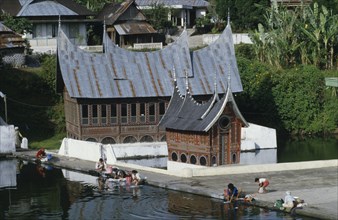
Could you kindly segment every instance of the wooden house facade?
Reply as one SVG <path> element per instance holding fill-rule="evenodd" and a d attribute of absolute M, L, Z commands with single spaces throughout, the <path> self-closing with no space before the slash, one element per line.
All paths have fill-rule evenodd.
<path fill-rule="evenodd" d="M 228 87 L 226 83 L 230 73 L 231 81 L 230 85 L 231 91 L 235 93 L 243 90 L 237 66 L 233 44 L 231 28 L 229 24 L 224 31 L 216 41 L 207 47 L 193 52 L 189 52 L 188 37 L 186 31 L 174 42 L 161 50 L 152 52 L 133 52 L 117 46 L 111 40 L 105 32 L 103 40 L 104 53 L 88 53 L 71 43 L 60 27 L 57 54 L 57 91 L 63 93 L 64 101 L 67 136 L 75 139 L 108 143 L 127 143 L 164 141 L 168 139 L 165 129 L 158 126 L 167 109 L 172 94 L 175 77 L 177 87 L 183 92 L 186 88 L 186 81 L 188 81 L 190 94 L 197 100 L 202 101 L 208 100 L 213 96 L 215 84 L 220 94 L 226 94 Z"/>
<path fill-rule="evenodd" d="M 106 31 L 112 41 L 113 42 L 121 47 L 132 47 L 136 43 L 148 43 L 161 42 L 165 39 L 148 23 L 144 14 L 138 9 L 136 4 L 134 0 L 130 0 L 120 3 L 107 3 L 101 11 L 95 18 L 102 21 L 106 24 Z"/>

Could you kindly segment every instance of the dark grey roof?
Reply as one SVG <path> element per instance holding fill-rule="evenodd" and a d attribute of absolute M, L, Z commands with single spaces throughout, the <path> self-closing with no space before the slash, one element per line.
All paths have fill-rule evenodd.
<path fill-rule="evenodd" d="M 147 22 L 139 21 L 141 22 L 128 22 L 114 25 L 115 30 L 120 34 L 118 35 L 126 35 L 143 34 L 154 34 L 158 32 Z"/>
<path fill-rule="evenodd" d="M 162 4 L 166 6 L 182 5 L 186 6 L 199 7 L 207 7 L 209 4 L 209 2 L 204 0 L 135 0 L 136 4 L 140 6 L 151 6 L 157 4 Z"/>
<path fill-rule="evenodd" d="M 13 32 L 11 29 L 6 26 L 1 22 L 0 23 L 0 32 Z"/>
<path fill-rule="evenodd" d="M 0 117 L 0 126 L 7 126 L 8 124 L 3 120 L 1 116 Z"/>
<path fill-rule="evenodd" d="M 248 126 L 248 124 L 242 115 L 241 115 L 233 97 L 230 87 L 220 100 L 216 92 L 215 92 L 212 98 L 205 104 L 200 104 L 194 100 L 187 90 L 184 99 L 177 86 L 175 88 L 168 107 L 165 114 L 158 125 L 167 129 L 171 129 L 185 131 L 207 132 L 217 121 L 224 111 L 224 110 L 228 102 L 233 104 L 231 106 L 235 114 L 242 122 L 243 126 Z"/>
<path fill-rule="evenodd" d="M 45 16 L 72 16 L 77 15 L 77 16 L 81 15 L 83 16 L 92 15 L 94 13 L 77 3 L 72 0 L 0 0 L 0 8 L 6 12 L 13 16 L 22 17 Z"/>
<path fill-rule="evenodd" d="M 170 97 L 172 93 L 173 69 L 176 70 L 178 88 L 185 89 L 185 77 L 187 72 L 189 83 L 189 90 L 192 95 L 211 95 L 214 91 L 215 80 L 220 93 L 226 93 L 226 87 L 223 82 L 227 82 L 228 73 L 231 72 L 231 91 L 240 93 L 243 89 L 237 67 L 232 38 L 231 26 L 227 26 L 216 42 L 206 48 L 190 53 L 188 43 L 187 34 L 185 30 L 178 40 L 161 50 L 153 52 L 137 52 L 129 51 L 114 45 L 105 33 L 103 41 L 105 44 L 105 53 L 101 54 L 88 53 L 78 48 L 71 43 L 60 28 L 58 43 L 58 59 L 63 81 L 70 96 L 74 98 L 124 98 L 147 97 Z"/>
<path fill-rule="evenodd" d="M 105 21 L 106 25 L 110 25 L 123 22 L 138 21 L 145 21 L 147 20 L 145 16 L 137 7 L 134 1 L 132 0 L 128 0 L 121 3 L 109 3 L 105 4 L 103 8 L 98 14 L 96 17 L 97 19 Z"/>

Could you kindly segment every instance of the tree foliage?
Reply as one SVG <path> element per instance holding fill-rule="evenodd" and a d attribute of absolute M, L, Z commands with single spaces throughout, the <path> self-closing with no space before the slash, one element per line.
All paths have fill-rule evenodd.
<path fill-rule="evenodd" d="M 315 2 L 313 7 L 301 7 L 294 10 L 289 10 L 283 7 L 277 7 L 268 9 L 265 16 L 266 24 L 259 24 L 257 29 L 250 33 L 250 37 L 254 44 L 255 48 L 255 52 L 258 60 L 262 62 L 266 62 L 279 68 L 284 68 L 293 67 L 302 64 L 314 65 L 320 68 L 329 69 L 336 68 L 337 60 L 337 55 L 334 53 L 338 46 L 337 42 L 338 28 L 338 15 L 334 15 L 324 6 L 319 7 Z"/>
<path fill-rule="evenodd" d="M 151 9 L 146 9 L 142 11 L 144 13 L 148 20 L 151 25 L 157 30 L 161 32 L 165 33 L 167 29 L 172 27 L 172 24 L 170 20 L 168 20 L 168 14 L 173 13 L 175 12 L 170 8 L 166 7 L 162 4 L 154 4 L 149 8 Z"/>
<path fill-rule="evenodd" d="M 3 13 L 2 15 L 1 13 L 0 20 L 4 21 L 3 22 L 3 24 L 12 30 L 20 34 L 24 34 L 25 30 L 27 33 L 31 33 L 32 32 L 32 28 L 33 26 L 31 22 L 25 18 L 15 18 L 9 15 L 10 14 Z"/>
<path fill-rule="evenodd" d="M 270 6 L 270 0 L 215 0 L 215 4 L 216 12 L 220 20 L 226 21 L 228 16 L 228 12 L 230 13 L 230 17 L 233 30 L 237 32 L 241 32 L 251 30 L 257 27 L 258 23 L 264 22 L 264 18 L 262 16 L 266 8 Z"/>
<path fill-rule="evenodd" d="M 113 1 L 109 0 L 76 0 L 76 2 L 84 6 L 88 9 L 92 11 L 97 12 L 101 10 L 102 10 L 103 6 L 107 3 L 111 3 Z M 123 2 L 123 0 L 119 0 L 121 1 L 114 1 L 117 2 Z"/>

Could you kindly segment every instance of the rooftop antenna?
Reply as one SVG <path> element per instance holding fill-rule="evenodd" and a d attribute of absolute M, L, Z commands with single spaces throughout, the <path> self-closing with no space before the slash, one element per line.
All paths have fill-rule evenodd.
<path fill-rule="evenodd" d="M 230 8 L 228 6 L 228 13 L 227 20 L 227 24 L 230 25 Z"/>
<path fill-rule="evenodd" d="M 175 83 L 177 81 L 176 76 L 175 67 L 173 67 L 173 76 Z"/>
<path fill-rule="evenodd" d="M 185 83 L 186 87 L 186 91 L 190 90 L 189 89 L 188 78 L 188 73 L 185 69 L 186 81 Z"/>
<path fill-rule="evenodd" d="M 214 92 L 217 93 L 217 88 L 216 75 L 216 71 L 214 74 Z"/>
<path fill-rule="evenodd" d="M 106 49 L 107 44 L 106 40 L 107 42 L 106 35 L 106 26 L 105 17 L 104 15 L 103 26 L 103 51 L 104 49 L 103 53 L 104 52 L 108 51 Z"/>
<path fill-rule="evenodd" d="M 228 69 L 228 85 L 230 88 L 231 76 L 230 67 L 230 63 L 229 62 Z"/>

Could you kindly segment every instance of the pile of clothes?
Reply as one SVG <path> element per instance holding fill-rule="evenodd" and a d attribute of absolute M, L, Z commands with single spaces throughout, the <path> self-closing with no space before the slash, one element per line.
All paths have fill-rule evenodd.
<path fill-rule="evenodd" d="M 285 196 L 284 200 L 282 199 L 276 200 L 275 204 L 274 202 L 274 207 L 278 208 L 278 209 L 286 211 L 291 212 L 297 208 L 301 208 L 308 205 L 304 201 L 298 197 L 292 196 L 290 191 L 287 191 Z"/>

